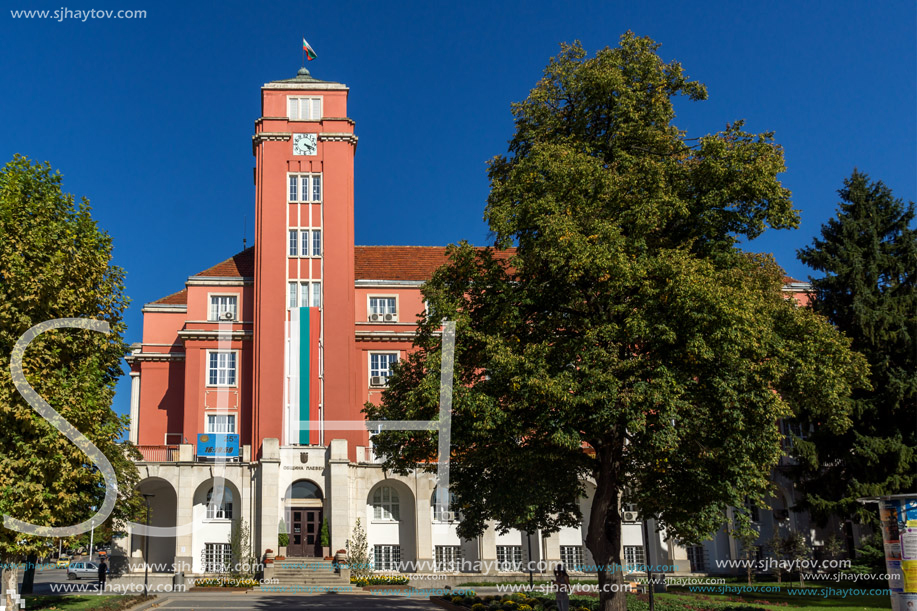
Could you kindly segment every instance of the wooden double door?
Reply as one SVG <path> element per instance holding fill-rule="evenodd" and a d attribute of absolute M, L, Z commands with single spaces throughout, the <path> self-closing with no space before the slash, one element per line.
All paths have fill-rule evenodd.
<path fill-rule="evenodd" d="M 320 534 L 322 521 L 322 507 L 291 507 L 290 514 L 289 542 L 287 552 L 288 556 L 295 557 L 323 557 Z"/>

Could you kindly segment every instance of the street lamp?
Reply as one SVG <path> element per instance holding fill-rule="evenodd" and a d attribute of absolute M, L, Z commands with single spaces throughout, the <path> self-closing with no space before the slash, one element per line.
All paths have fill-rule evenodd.
<path fill-rule="evenodd" d="M 148 549 L 149 545 L 150 508 L 150 499 L 156 495 L 149 493 L 142 493 L 146 503 L 146 522 L 147 532 L 144 537 L 144 559 L 145 573 L 144 580 L 145 594 L 149 596 L 148 583 L 149 557 L 149 553 Z"/>

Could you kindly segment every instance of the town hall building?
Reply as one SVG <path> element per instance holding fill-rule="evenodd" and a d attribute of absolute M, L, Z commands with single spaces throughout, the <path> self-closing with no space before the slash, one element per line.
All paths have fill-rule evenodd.
<path fill-rule="evenodd" d="M 254 245 L 188 278 L 183 290 L 143 306 L 143 337 L 128 357 L 131 379 L 130 440 L 142 454 L 140 491 L 150 504 L 150 526 L 173 529 L 148 538 L 134 533 L 117 544 L 130 565 L 182 566 L 199 575 L 217 573 L 229 562 L 232 522 L 248 524 L 252 555 L 262 558 L 268 550 L 291 557 L 320 557 L 346 547 L 358 518 L 367 533 L 369 552 L 376 570 L 468 571 L 470 565 L 487 574 L 516 574 L 529 560 L 578 566 L 593 564 L 583 542 L 587 525 L 550 534 L 489 530 L 476 540 L 462 540 L 456 533 L 456 514 L 448 505 L 434 503 L 435 476 L 419 471 L 404 477 L 385 472 L 376 458 L 361 409 L 366 401 L 378 402 L 394 363 L 409 353 L 419 317 L 426 307 L 419 288 L 446 259 L 444 247 L 356 246 L 354 238 L 354 158 L 358 140 L 347 111 L 349 89 L 343 84 L 315 79 L 303 68 L 294 78 L 266 83 L 261 90 L 262 111 L 252 136 L 256 213 Z M 650 526 L 652 564 L 678 565 L 680 572 L 707 571 L 710 557 L 736 557 L 735 541 L 718 535 L 711 543 L 686 550 Z M 621 555 L 628 564 L 646 562 L 640 517 L 626 509 Z M 804 299 L 806 284 L 787 279 L 786 291 Z M 320 532 L 327 521 L 330 545 L 322 546 Z M 590 497 L 582 499 L 583 515 L 589 516 Z"/>

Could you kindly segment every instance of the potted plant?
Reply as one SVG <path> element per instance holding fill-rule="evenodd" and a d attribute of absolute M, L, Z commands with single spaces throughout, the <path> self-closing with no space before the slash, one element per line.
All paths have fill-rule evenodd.
<path fill-rule="evenodd" d="M 331 560 L 330 551 L 330 536 L 327 518 L 323 518 L 323 520 L 320 532 L 320 541 L 323 551 L 324 560 Z"/>
<path fill-rule="evenodd" d="M 273 549 L 266 549 L 264 556 L 264 564 L 273 564 L 275 557 Z"/>

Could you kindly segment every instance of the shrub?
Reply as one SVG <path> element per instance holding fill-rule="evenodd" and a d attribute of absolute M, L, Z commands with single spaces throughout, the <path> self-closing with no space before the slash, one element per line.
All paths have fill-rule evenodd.
<path fill-rule="evenodd" d="M 355 585 L 359 587 L 370 585 L 403 585 L 407 584 L 409 580 L 408 577 L 399 575 L 380 575 L 358 576 L 352 575 L 350 580 L 352 585 Z"/>

